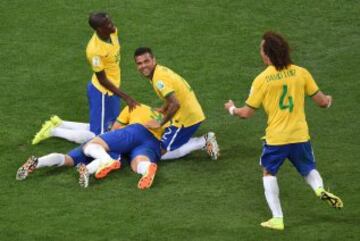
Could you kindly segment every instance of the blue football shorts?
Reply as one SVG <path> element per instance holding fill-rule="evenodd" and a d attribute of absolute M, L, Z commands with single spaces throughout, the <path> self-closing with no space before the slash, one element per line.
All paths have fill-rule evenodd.
<path fill-rule="evenodd" d="M 264 142 L 262 154 L 260 159 L 260 163 L 267 171 L 275 176 L 279 169 L 287 158 L 295 167 L 299 173 L 303 176 L 307 176 L 310 171 L 316 168 L 315 159 L 311 145 L 310 141 L 302 143 L 296 143 L 284 145 L 268 145 Z"/>
<path fill-rule="evenodd" d="M 87 87 L 87 92 L 89 107 L 89 117 L 90 131 L 97 135 L 104 133 L 110 130 L 113 124 L 118 116 L 120 112 L 121 102 L 119 97 L 115 95 L 109 96 L 108 94 L 104 94 L 97 89 L 90 81 Z"/>
<path fill-rule="evenodd" d="M 166 128 L 162 137 L 161 142 L 161 147 L 163 150 L 170 151 L 174 150 L 180 147 L 184 144 L 187 143 L 200 126 L 202 122 L 198 123 L 188 127 L 180 127 L 172 126 L 172 125 Z"/>
<path fill-rule="evenodd" d="M 149 158 L 150 161 L 155 163 L 160 160 L 160 141 L 147 129 L 143 125 L 139 124 L 132 124 L 125 127 L 105 133 L 99 136 L 102 139 L 106 142 L 109 147 L 110 151 L 113 152 L 128 156 L 131 162 L 134 158 L 139 155 L 143 155 Z"/>

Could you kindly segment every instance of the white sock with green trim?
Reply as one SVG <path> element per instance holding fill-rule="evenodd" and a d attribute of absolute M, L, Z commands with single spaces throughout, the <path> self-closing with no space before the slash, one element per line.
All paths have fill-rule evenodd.
<path fill-rule="evenodd" d="M 279 189 L 277 181 L 277 178 L 274 176 L 264 176 L 263 178 L 263 182 L 265 193 L 266 200 L 274 218 L 282 218 L 283 214 L 280 202 L 279 193 Z"/>
<path fill-rule="evenodd" d="M 321 192 L 322 191 L 324 190 L 323 185 L 323 181 L 319 172 L 315 169 L 314 169 L 310 171 L 308 175 L 304 177 L 305 181 L 309 184 L 316 194 L 318 196 L 320 196 Z"/>

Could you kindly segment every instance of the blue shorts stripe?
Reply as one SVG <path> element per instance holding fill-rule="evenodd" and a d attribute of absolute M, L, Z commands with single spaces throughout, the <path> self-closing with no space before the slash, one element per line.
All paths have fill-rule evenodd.
<path fill-rule="evenodd" d="M 119 114 L 120 110 L 120 106 L 121 102 L 119 97 L 115 95 L 109 96 L 108 94 L 104 94 L 97 89 L 90 81 L 87 87 L 87 92 L 89 107 L 89 116 L 90 130 L 97 135 L 108 131 L 109 130 Z"/>
<path fill-rule="evenodd" d="M 163 136 L 161 140 L 161 148 L 164 150 L 171 151 L 176 149 L 180 147 L 184 144 L 188 142 L 189 140 L 194 134 L 200 126 L 201 122 L 194 125 L 187 127 L 182 127 L 170 126 L 165 129 Z"/>

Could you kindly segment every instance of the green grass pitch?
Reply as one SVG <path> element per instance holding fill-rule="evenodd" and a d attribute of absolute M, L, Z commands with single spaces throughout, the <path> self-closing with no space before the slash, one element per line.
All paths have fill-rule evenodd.
<path fill-rule="evenodd" d="M 213 241 L 233 240 L 359 240 L 360 230 L 359 146 L 360 58 L 360 3 L 354 0 L 293 1 L 213 0 L 121 0 L 47 0 L 2 0 L 0 4 L 0 64 L 1 68 L 0 123 L 0 241 L 65 240 L 93 241 L 102 240 L 168 240 L 172 241 L 195 240 Z M 77 145 L 58 139 L 48 140 L 34 147 L 30 143 L 32 137 L 51 114 L 57 114 L 64 119 L 87 122 L 86 84 L 92 74 L 85 57 L 85 47 L 92 33 L 87 23 L 88 13 L 95 10 L 104 10 L 110 13 L 119 30 L 122 47 L 122 88 L 140 101 L 156 106 L 160 104 L 151 87 L 137 72 L 132 57 L 134 49 L 142 45 L 152 46 L 159 62 L 173 69 L 186 78 L 196 92 L 208 118 L 199 131 L 198 136 L 212 130 L 216 133 L 223 154 L 218 161 L 210 161 L 204 152 L 196 152 L 182 159 L 162 163 L 153 187 L 145 192 L 135 188 L 139 177 L 127 167 L 102 181 L 91 180 L 89 188 L 84 190 L 79 187 L 75 169 L 53 168 L 38 170 L 24 182 L 15 181 L 15 174 L 18 167 L 32 154 L 40 156 L 52 152 L 66 152 Z M 260 138 L 266 125 L 264 111 L 258 111 L 252 120 L 242 121 L 228 115 L 223 108 L 223 103 L 231 97 L 240 106 L 246 99 L 252 80 L 264 68 L 259 55 L 259 44 L 262 33 L 268 30 L 278 31 L 286 36 L 293 50 L 292 55 L 294 62 L 308 68 L 323 91 L 334 96 L 334 105 L 328 110 L 319 109 L 308 100 L 306 110 L 318 167 L 326 186 L 343 198 L 344 210 L 333 210 L 316 198 L 310 188 L 287 162 L 278 175 L 286 226 L 283 232 L 264 230 L 258 224 L 270 217 L 263 192 L 260 168 L 258 164 L 261 148 Z"/>

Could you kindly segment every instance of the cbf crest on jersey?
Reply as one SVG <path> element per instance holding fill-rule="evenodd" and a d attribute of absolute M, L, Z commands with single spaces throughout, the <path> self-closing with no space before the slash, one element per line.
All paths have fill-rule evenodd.
<path fill-rule="evenodd" d="M 156 84 L 157 89 L 161 91 L 162 90 L 165 88 L 165 85 L 162 80 L 158 80 Z"/>
<path fill-rule="evenodd" d="M 93 67 L 100 67 L 101 65 L 101 60 L 99 56 L 94 56 L 92 59 L 92 63 Z"/>

